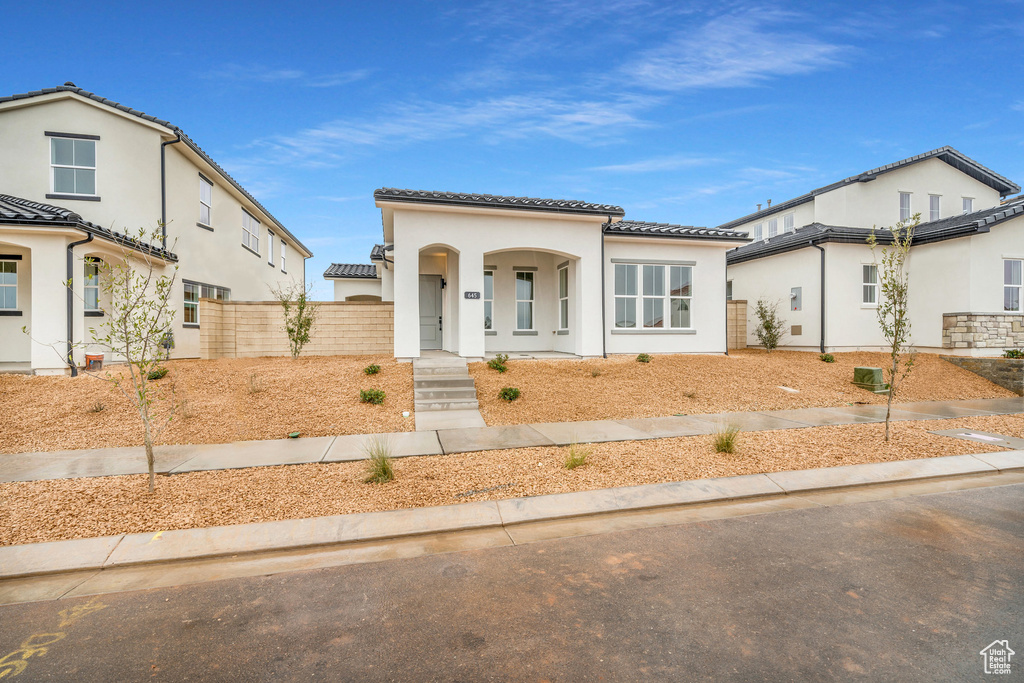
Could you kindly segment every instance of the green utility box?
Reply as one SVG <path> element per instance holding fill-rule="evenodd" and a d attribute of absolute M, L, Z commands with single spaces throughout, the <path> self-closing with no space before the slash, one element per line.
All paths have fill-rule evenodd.
<path fill-rule="evenodd" d="M 862 367 L 854 367 L 854 373 L 853 384 L 859 387 L 873 392 L 879 394 L 886 394 L 889 390 L 889 385 L 884 382 L 883 371 L 881 368 Z"/>

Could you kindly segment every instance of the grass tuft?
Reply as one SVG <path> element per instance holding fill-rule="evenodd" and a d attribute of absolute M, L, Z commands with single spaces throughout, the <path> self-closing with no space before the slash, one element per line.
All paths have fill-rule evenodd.
<path fill-rule="evenodd" d="M 574 442 L 569 445 L 568 453 L 565 460 L 564 467 L 569 470 L 586 465 L 588 456 L 592 453 L 589 445 L 582 445 Z"/>
<path fill-rule="evenodd" d="M 718 428 L 714 435 L 714 446 L 717 453 L 734 453 L 736 449 L 737 438 L 739 431 L 739 427 L 724 425 Z"/>
<path fill-rule="evenodd" d="M 168 373 L 168 368 L 165 366 L 160 366 L 150 370 L 147 374 L 147 379 L 151 381 L 155 381 L 164 378 Z"/>
<path fill-rule="evenodd" d="M 255 394 L 265 391 L 265 386 L 261 377 L 256 373 L 251 373 L 248 378 L 248 394 Z"/>
<path fill-rule="evenodd" d="M 385 483 L 394 480 L 394 473 L 391 458 L 393 452 L 391 444 L 387 437 L 381 436 L 373 436 L 363 445 L 363 451 L 368 457 L 364 483 Z"/>
<path fill-rule="evenodd" d="M 96 401 L 88 410 L 88 412 L 95 413 L 99 413 L 105 410 L 106 407 L 104 403 L 100 401 Z"/>
<path fill-rule="evenodd" d="M 183 418 L 188 419 L 192 419 L 198 416 L 198 412 L 195 408 L 191 399 L 183 399 L 180 404 L 180 408 Z"/>
<path fill-rule="evenodd" d="M 602 374 L 600 369 L 596 368 L 595 368 L 591 370 L 591 376 L 596 378 Z"/>

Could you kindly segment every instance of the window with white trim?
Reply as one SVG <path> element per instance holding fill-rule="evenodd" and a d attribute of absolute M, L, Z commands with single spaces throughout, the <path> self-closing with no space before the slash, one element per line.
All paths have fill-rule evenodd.
<path fill-rule="evenodd" d="M 877 266 L 873 264 L 862 264 L 862 305 L 875 306 L 878 304 L 878 279 Z"/>
<path fill-rule="evenodd" d="M 569 326 L 568 266 L 564 266 L 558 269 L 558 285 L 559 307 L 559 330 L 567 330 Z"/>
<path fill-rule="evenodd" d="M 492 270 L 484 270 L 483 294 L 484 316 L 484 330 L 493 330 L 493 284 L 494 274 Z"/>
<path fill-rule="evenodd" d="M 99 277 L 101 261 L 92 257 L 86 259 L 84 266 L 84 284 L 83 288 L 84 308 L 87 311 L 96 311 L 100 310 L 99 301 Z"/>
<path fill-rule="evenodd" d="M 761 223 L 754 225 L 753 232 L 753 240 L 757 241 L 761 240 L 763 236 L 763 227 Z"/>
<path fill-rule="evenodd" d="M 280 243 L 280 263 L 281 271 L 287 273 L 286 264 L 286 244 L 283 240 Z"/>
<path fill-rule="evenodd" d="M 199 298 L 205 298 L 226 301 L 230 300 L 230 289 L 217 286 L 185 281 L 184 286 L 184 308 L 183 323 L 187 326 L 198 326 L 200 322 L 199 315 Z"/>
<path fill-rule="evenodd" d="M 51 137 L 51 163 L 52 189 L 53 193 L 89 196 L 96 196 L 96 141 L 61 137 Z"/>
<path fill-rule="evenodd" d="M 794 227 L 794 214 L 790 213 L 791 214 L 786 214 L 783 218 L 783 232 L 793 232 L 795 228 Z"/>
<path fill-rule="evenodd" d="M 669 329 L 688 329 L 692 327 L 691 315 L 692 293 L 692 265 L 641 264 L 615 264 L 615 328 Z M 638 311 L 640 315 L 640 325 L 636 324 Z"/>
<path fill-rule="evenodd" d="M 973 198 L 967 197 L 962 197 L 962 208 L 963 214 L 973 213 Z"/>
<path fill-rule="evenodd" d="M 272 231 L 268 230 L 267 244 L 268 260 L 268 264 L 272 266 L 275 264 L 274 253 L 274 241 L 275 235 Z"/>
<path fill-rule="evenodd" d="M 726 282 L 726 300 L 730 302 L 733 298 L 733 281 L 730 280 Z"/>
<path fill-rule="evenodd" d="M 941 199 L 940 195 L 929 195 L 929 221 L 937 221 L 940 217 L 940 211 Z"/>
<path fill-rule="evenodd" d="M 533 330 L 534 281 L 534 273 L 530 271 L 515 271 L 516 294 L 517 330 Z"/>
<path fill-rule="evenodd" d="M 911 210 L 911 193 L 905 192 L 899 192 L 899 220 L 904 221 L 908 220 L 912 217 Z"/>
<path fill-rule="evenodd" d="M 767 234 L 769 238 L 775 237 L 778 233 L 778 222 L 777 218 L 773 218 L 768 221 L 768 227 Z"/>
<path fill-rule="evenodd" d="M 1024 312 L 1024 303 L 1022 303 L 1022 274 L 1024 274 L 1024 260 L 1020 259 L 1004 259 L 1004 312 Z"/>
<path fill-rule="evenodd" d="M 260 222 L 243 209 L 242 224 L 242 245 L 257 253 L 259 252 Z"/>
<path fill-rule="evenodd" d="M 14 260 L 9 260 L 5 261 L 0 261 L 0 310 L 17 310 L 18 306 L 17 288 L 18 262 Z"/>
<path fill-rule="evenodd" d="M 205 226 L 212 226 L 212 196 L 213 184 L 204 177 L 200 175 L 199 180 L 200 189 L 199 196 L 199 223 Z"/>

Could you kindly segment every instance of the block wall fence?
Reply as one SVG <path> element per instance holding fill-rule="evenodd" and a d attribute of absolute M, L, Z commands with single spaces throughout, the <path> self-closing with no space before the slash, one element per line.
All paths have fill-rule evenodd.
<path fill-rule="evenodd" d="M 274 356 L 290 356 L 290 349 L 284 326 L 283 310 L 279 302 L 235 302 L 200 299 L 200 358 L 205 359 Z M 317 318 L 311 332 L 311 340 L 302 351 L 302 355 L 351 355 L 392 354 L 394 346 L 393 302 L 320 302 Z"/>
<path fill-rule="evenodd" d="M 742 349 L 747 347 L 747 300 L 729 300 L 727 303 L 727 349 Z"/>

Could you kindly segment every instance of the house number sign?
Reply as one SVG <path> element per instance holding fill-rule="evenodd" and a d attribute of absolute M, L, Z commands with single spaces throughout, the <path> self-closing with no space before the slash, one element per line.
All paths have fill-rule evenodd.
<path fill-rule="evenodd" d="M 470 299 L 475 300 L 481 298 L 481 293 L 477 291 L 465 291 L 464 294 L 465 299 Z"/>

